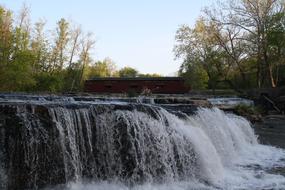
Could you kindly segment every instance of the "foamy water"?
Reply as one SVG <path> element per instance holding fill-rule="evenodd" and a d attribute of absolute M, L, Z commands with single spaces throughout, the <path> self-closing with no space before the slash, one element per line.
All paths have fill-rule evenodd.
<path fill-rule="evenodd" d="M 159 115 L 166 118 L 169 126 L 173 130 L 172 134 L 175 134 L 176 143 L 183 143 L 191 142 L 198 162 L 195 175 L 185 176 L 182 181 L 174 177 L 175 175 L 170 173 L 166 175 L 165 181 L 161 181 L 157 183 L 153 181 L 140 184 L 135 184 L 127 185 L 116 180 L 100 181 L 85 181 L 81 178 L 76 182 L 70 182 L 65 188 L 71 190 L 103 190 L 107 189 L 112 190 L 165 190 L 216 189 L 249 189 L 253 190 L 266 189 L 285 189 L 285 177 L 277 174 L 270 174 L 268 171 L 273 168 L 281 167 L 285 167 L 285 150 L 269 146 L 259 144 L 252 128 L 247 120 L 241 117 L 230 114 L 226 114 L 215 107 L 214 109 L 199 109 L 195 116 L 189 116 L 185 119 L 179 118 L 163 109 L 160 109 Z M 165 162 L 167 162 L 167 154 L 169 144 L 167 135 L 165 132 L 165 122 L 148 117 L 145 113 L 139 112 L 118 111 L 126 120 L 135 122 L 144 121 L 143 125 L 147 124 L 150 128 L 158 137 L 166 147 L 161 147 Z M 48 189 L 61 189 L 62 187 L 51 187 Z M 184 137 L 188 141 L 182 141 Z M 166 166 L 172 167 L 166 163 Z M 135 124 L 131 122 L 130 125 Z"/>
<path fill-rule="evenodd" d="M 16 107 L 16 114 L 22 125 L 21 135 L 30 137 L 21 142 L 25 146 L 24 161 L 28 168 L 47 169 L 38 167 L 46 158 L 54 163 L 54 155 L 43 155 L 39 147 L 40 143 L 45 143 L 47 152 L 51 152 L 55 149 L 62 155 L 56 159 L 62 163 L 61 168 L 55 168 L 52 172 L 57 174 L 57 169 L 61 171 L 60 176 L 70 182 L 61 185 L 44 188 L 50 190 L 64 189 L 69 190 L 185 190 L 198 189 L 213 190 L 217 189 L 230 190 L 236 190 L 285 189 L 285 176 L 270 171 L 276 168 L 285 168 L 285 150 L 260 144 L 249 122 L 244 118 L 232 114 L 228 114 L 216 108 L 210 109 L 199 108 L 195 115 L 188 116 L 181 113 L 179 117 L 154 104 L 153 99 L 147 99 L 143 97 L 137 100 L 137 104 L 131 104 L 114 99 L 110 101 L 92 100 L 76 101 L 71 97 L 27 96 L 0 98 L 0 103 Z M 4 167 L 5 156 L 9 151 L 0 150 L 0 188 L 7 189 L 8 181 L 12 178 L 6 170 L 7 166 L 11 166 L 11 171 L 17 170 L 17 165 L 11 161 Z M 36 189 L 39 171 L 32 171 L 25 175 L 31 175 L 29 183 Z M 48 127 L 43 118 L 42 112 L 48 115 L 49 123 Z M 7 135 L 4 128 L 0 125 L 0 137 Z M 0 149 L 6 143 L 4 137 L 0 141 Z M 36 108 L 40 105 L 42 113 L 37 113 Z M 228 103 L 233 104 L 237 100 L 228 99 Z M 225 103 L 224 98 L 215 103 Z M 17 146 L 10 140 L 12 148 Z M 93 177 L 86 178 L 85 173 Z M 13 135 L 8 137 L 14 139 Z"/>

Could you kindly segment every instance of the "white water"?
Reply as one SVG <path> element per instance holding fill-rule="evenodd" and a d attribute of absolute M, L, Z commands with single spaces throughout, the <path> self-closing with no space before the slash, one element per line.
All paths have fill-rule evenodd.
<path fill-rule="evenodd" d="M 133 140 L 139 143 L 139 152 L 142 156 L 136 169 L 140 169 L 146 173 L 156 167 L 159 162 L 166 172 L 164 180 L 157 183 L 153 178 L 153 173 L 149 175 L 148 182 L 140 185 L 127 186 L 114 180 L 95 182 L 94 181 L 84 182 L 80 180 L 68 184 L 67 189 L 74 190 L 103 190 L 107 189 L 112 190 L 127 190 L 131 189 L 140 190 L 179 190 L 202 189 L 251 189 L 255 190 L 264 189 L 285 189 L 285 180 L 284 176 L 274 174 L 270 174 L 266 171 L 275 167 L 285 167 L 285 151 L 281 149 L 276 148 L 259 144 L 250 123 L 245 119 L 236 115 L 226 114 L 217 108 L 212 109 L 199 109 L 195 116 L 190 116 L 185 119 L 181 119 L 163 109 L 158 112 L 160 119 L 157 120 L 142 112 L 136 111 L 116 111 L 113 116 L 107 115 L 100 115 L 100 124 L 104 123 L 105 133 L 112 134 L 114 115 L 118 115 L 126 120 L 128 125 L 134 127 L 139 141 Z M 180 160 L 184 167 L 189 167 L 189 169 L 185 169 L 185 176 L 180 181 L 176 169 L 172 167 L 174 160 L 171 147 L 173 142 L 178 148 L 178 154 L 185 157 Z M 190 142 L 194 151 L 198 164 L 195 169 L 186 163 L 194 158 L 192 158 L 187 151 L 185 144 Z M 147 159 L 143 156 L 156 150 L 158 162 L 154 159 L 152 163 L 145 164 Z M 146 134 L 155 134 L 155 146 L 148 144 L 147 139 L 144 135 L 143 131 L 150 131 Z M 115 156 L 112 151 L 115 151 L 111 144 L 106 144 L 106 152 L 111 156 Z M 109 161 L 121 165 L 111 158 Z M 71 115 L 70 117 L 65 120 L 72 120 Z M 76 158 L 79 155 L 71 155 Z M 189 154 L 189 158 L 184 156 Z"/>
<path fill-rule="evenodd" d="M 250 106 L 254 105 L 254 102 L 252 100 L 241 98 L 209 98 L 207 99 L 212 105 L 219 106 L 223 106 L 221 105 L 230 106 L 240 105 L 245 105 Z"/>
<path fill-rule="evenodd" d="M 121 190 L 179 190 L 202 189 L 251 189 L 255 190 L 264 189 L 285 189 L 285 177 L 277 174 L 271 174 L 267 171 L 273 168 L 285 168 L 285 150 L 259 144 L 250 123 L 244 118 L 230 114 L 226 114 L 217 108 L 209 109 L 199 109 L 195 115 L 186 117 L 182 119 L 157 106 L 140 105 L 117 102 L 75 102 L 71 97 L 62 102 L 59 98 L 58 105 L 48 107 L 54 102 L 44 101 L 35 101 L 30 112 L 24 104 L 17 104 L 17 113 L 24 123 L 22 133 L 30 136 L 24 142 L 26 150 L 24 158 L 26 165 L 30 168 L 35 168 L 41 164 L 39 160 L 41 156 L 37 147 L 40 142 L 45 142 L 49 151 L 57 150 L 62 155 L 56 158 L 63 163 L 64 176 L 67 181 L 71 181 L 65 189 L 71 190 L 100 189 Z M 39 105 L 45 106 L 54 126 L 44 126 L 35 109 Z M 5 183 L 8 179 L 0 160 L 0 188 L 6 189 Z M 5 136 L 5 128 L 0 127 L 0 137 Z M 96 179 L 85 179 L 84 172 L 89 174 Z M 66 107 L 69 103 L 81 105 L 77 107 Z M 126 106 L 120 109 L 113 109 L 115 105 Z M 48 188 L 51 189 L 62 189 L 62 186 Z M 0 138 L 0 145 L 4 144 L 4 138 Z M 4 158 L 0 148 L 0 159 Z M 46 159 L 53 160 L 53 155 Z M 103 177 L 106 181 L 100 181 Z M 37 183 L 31 179 L 31 183 Z M 49 129 L 53 129 L 52 134 Z M 140 103 L 144 103 L 143 99 Z"/>

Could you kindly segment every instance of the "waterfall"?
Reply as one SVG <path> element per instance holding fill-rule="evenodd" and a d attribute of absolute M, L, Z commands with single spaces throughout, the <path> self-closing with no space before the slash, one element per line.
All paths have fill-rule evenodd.
<path fill-rule="evenodd" d="M 282 159 L 285 155 L 283 150 L 259 144 L 250 123 L 244 118 L 231 114 L 227 114 L 216 108 L 198 108 L 194 115 L 176 114 L 156 105 L 129 103 L 76 102 L 72 99 L 72 103 L 50 102 L 46 101 L 25 103 L 13 102 L 2 102 L 0 116 L 0 189 L 35 189 L 62 184 L 72 184 L 70 189 L 103 189 L 115 187 L 125 189 L 133 187 L 140 189 L 165 189 L 162 187 L 173 189 L 188 189 L 193 186 L 197 188 L 244 189 L 251 187 L 264 187 L 258 183 L 262 182 L 265 186 L 271 183 L 285 186 L 285 181 L 284 177 L 263 172 L 261 177 L 257 175 L 274 162 L 275 167 L 283 164 Z M 87 187 L 79 184 L 84 181 L 88 181 Z M 251 170 L 251 166 L 259 167 Z M 263 182 L 266 177 L 269 181 Z"/>

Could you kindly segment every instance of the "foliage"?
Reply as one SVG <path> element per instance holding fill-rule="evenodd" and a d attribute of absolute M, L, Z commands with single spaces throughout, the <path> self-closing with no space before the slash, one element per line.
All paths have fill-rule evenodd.
<path fill-rule="evenodd" d="M 15 17 L 11 11 L 1 6 L 0 7 L 0 91 L 33 91 L 56 92 L 79 90 L 82 86 L 83 80 L 87 78 L 89 66 L 93 62 L 90 53 L 94 46 L 94 41 L 91 34 L 83 35 L 79 26 L 72 29 L 71 23 L 63 18 L 58 21 L 56 29 L 48 34 L 45 30 L 45 22 L 41 21 L 36 22 L 34 25 L 30 23 L 29 11 L 24 5 L 21 10 L 18 17 Z M 49 38 L 46 36 L 53 36 L 53 38 Z"/>
<path fill-rule="evenodd" d="M 153 77 L 163 77 L 159 74 L 155 73 L 149 73 L 145 74 L 140 74 L 137 76 L 142 77 L 146 77 L 144 78 Z"/>
<path fill-rule="evenodd" d="M 275 87 L 283 83 L 282 79 L 284 74 L 281 71 L 285 64 L 285 21 L 285 14 L 284 3 L 281 1 L 263 0 L 265 1 L 255 0 L 248 1 L 240 0 L 235 1 L 225 0 L 210 8 L 206 8 L 203 12 L 203 15 L 196 21 L 196 25 L 192 28 L 186 25 L 181 26 L 177 31 L 176 36 L 176 43 L 174 50 L 176 57 L 182 60 L 180 75 L 189 79 L 192 83 L 193 88 L 204 88 L 203 83 L 200 83 L 199 76 L 202 69 L 208 76 L 208 88 L 213 89 L 221 87 L 226 87 L 234 89 L 238 91 L 245 88 L 266 87 Z"/>
<path fill-rule="evenodd" d="M 192 89 L 207 89 L 209 81 L 209 78 L 206 72 L 201 66 L 202 65 L 196 64 L 187 64 L 187 68 L 185 72 L 182 72 L 181 70 L 180 76 L 184 77 L 186 80 L 187 85 L 191 86 Z"/>
<path fill-rule="evenodd" d="M 120 77 L 137 77 L 138 75 L 138 71 L 136 69 L 129 67 L 125 67 L 121 69 L 118 71 Z"/>
<path fill-rule="evenodd" d="M 89 76 L 92 77 L 108 77 L 117 76 L 116 66 L 114 62 L 111 59 L 107 58 L 102 61 L 98 61 L 93 64 L 95 65 L 91 65 L 90 68 Z"/>
<path fill-rule="evenodd" d="M 37 83 L 36 89 L 33 90 L 44 92 L 52 92 L 52 93 L 61 91 L 61 90 L 63 86 L 63 79 L 61 73 L 57 73 L 53 74 L 52 75 L 46 72 L 42 72 L 35 75 L 35 79 Z"/>
<path fill-rule="evenodd" d="M 24 5 L 16 18 L 12 11 L 0 6 L 0 91 L 30 91 L 53 92 L 68 92 L 79 91 L 83 89 L 84 80 L 95 77 L 135 77 L 139 76 L 148 77 L 159 77 L 159 74 L 140 74 L 136 69 L 129 67 L 125 67 L 119 70 L 114 62 L 109 57 L 101 61 L 94 61 L 92 54 L 95 42 L 92 33 L 84 33 L 79 26 L 75 26 L 70 22 L 63 18 L 58 21 L 54 30 L 50 31 L 45 30 L 45 21 L 39 20 L 34 24 L 30 23 L 29 9 Z"/>

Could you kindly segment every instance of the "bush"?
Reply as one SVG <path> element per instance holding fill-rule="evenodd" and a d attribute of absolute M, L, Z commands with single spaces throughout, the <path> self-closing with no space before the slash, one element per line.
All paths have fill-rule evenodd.
<path fill-rule="evenodd" d="M 37 83 L 35 91 L 48 92 L 59 92 L 62 90 L 63 84 L 62 76 L 60 73 L 51 75 L 52 74 L 46 73 L 42 73 L 38 75 L 37 74 L 36 79 Z"/>

